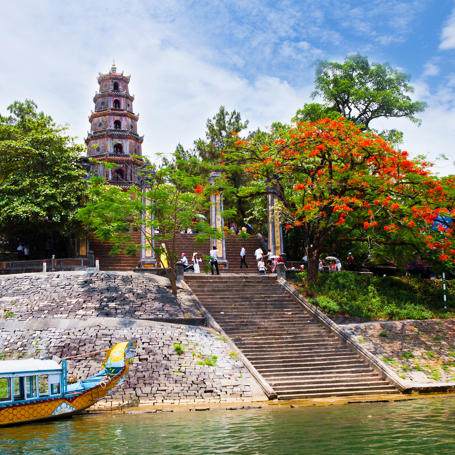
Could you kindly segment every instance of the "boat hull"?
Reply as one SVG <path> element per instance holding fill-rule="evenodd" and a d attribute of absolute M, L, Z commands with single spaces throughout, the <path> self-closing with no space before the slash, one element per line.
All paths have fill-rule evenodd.
<path fill-rule="evenodd" d="M 0 427 L 22 424 L 47 420 L 59 419 L 64 417 L 68 417 L 81 412 L 93 405 L 98 401 L 102 399 L 123 382 L 124 378 L 128 373 L 128 367 L 126 364 L 123 369 L 118 374 L 111 378 L 111 381 L 105 385 L 99 385 L 81 392 L 66 395 L 60 397 L 45 399 L 38 399 L 34 401 L 14 403 L 0 407 Z"/>

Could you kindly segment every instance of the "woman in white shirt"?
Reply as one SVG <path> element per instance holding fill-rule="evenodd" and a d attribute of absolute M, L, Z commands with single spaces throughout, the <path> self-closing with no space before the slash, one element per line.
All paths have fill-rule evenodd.
<path fill-rule="evenodd" d="M 200 262 L 202 262 L 202 259 L 199 259 L 197 253 L 194 253 L 193 255 L 194 273 L 200 273 L 199 261 Z"/>

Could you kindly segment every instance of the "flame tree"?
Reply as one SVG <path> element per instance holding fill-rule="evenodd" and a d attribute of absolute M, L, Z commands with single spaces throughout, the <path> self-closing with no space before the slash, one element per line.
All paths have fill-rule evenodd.
<path fill-rule="evenodd" d="M 407 152 L 396 150 L 382 138 L 370 132 L 362 132 L 358 126 L 341 117 L 337 120 L 323 119 L 313 122 L 302 122 L 290 127 L 277 124 L 272 126 L 270 134 L 261 134 L 250 140 L 237 139 L 237 149 L 225 154 L 223 165 L 228 173 L 236 171 L 250 174 L 255 184 L 242 189 L 238 197 L 252 198 L 273 190 L 283 205 L 282 220 L 286 225 L 286 229 L 301 229 L 309 265 L 307 278 L 309 282 L 317 282 L 319 257 L 329 238 L 336 231 L 340 241 L 364 241 L 373 239 L 376 243 L 399 244 L 405 242 L 419 244 L 423 241 L 440 251 L 439 257 L 440 261 L 455 261 L 455 251 L 452 247 L 452 226 L 440 227 L 445 235 L 439 239 L 427 234 L 437 216 L 447 216 L 453 200 L 454 181 L 450 179 L 440 180 L 429 171 L 431 164 L 419 159 L 411 161 Z M 360 227 L 366 234 L 352 239 L 351 234 Z M 390 234 L 394 234 L 394 241 L 390 240 Z"/>

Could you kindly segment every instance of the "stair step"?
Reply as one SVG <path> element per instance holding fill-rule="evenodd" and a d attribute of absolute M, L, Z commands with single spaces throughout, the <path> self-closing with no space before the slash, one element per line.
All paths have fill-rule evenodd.
<path fill-rule="evenodd" d="M 320 369 L 312 369 L 304 370 L 298 367 L 286 369 L 271 368 L 269 369 L 261 369 L 261 375 L 268 380 L 270 379 L 279 378 L 306 377 L 327 375 L 334 374 L 339 375 L 348 374 L 372 374 L 377 375 L 370 367 L 363 365 L 363 367 L 358 367 L 354 368 L 348 367 L 341 367 L 335 366 L 330 368 Z"/>
<path fill-rule="evenodd" d="M 293 400 L 309 398 L 322 398 L 342 396 L 352 396 L 376 394 L 388 394 L 399 393 L 394 387 L 387 387 L 371 390 L 370 388 L 357 390 L 358 389 L 338 390 L 333 390 L 328 392 L 324 391 L 310 392 L 305 392 L 289 394 L 277 394 L 278 399 L 285 400 Z"/>

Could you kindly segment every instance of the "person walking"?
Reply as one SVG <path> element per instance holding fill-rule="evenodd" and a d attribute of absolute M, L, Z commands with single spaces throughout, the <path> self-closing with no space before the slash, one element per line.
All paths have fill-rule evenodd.
<path fill-rule="evenodd" d="M 24 247 L 24 258 L 25 260 L 29 260 L 29 246 L 27 243 Z"/>
<path fill-rule="evenodd" d="M 193 263 L 194 273 L 200 273 L 200 270 L 199 263 L 202 262 L 202 259 L 200 259 L 199 260 L 198 255 L 197 252 L 193 253 L 193 259 L 192 257 Z"/>
<path fill-rule="evenodd" d="M 220 275 L 219 270 L 218 263 L 217 259 L 218 249 L 216 245 L 213 245 L 213 249 L 211 250 L 210 251 L 210 258 L 211 270 L 211 274 L 214 275 L 214 268 L 215 266 L 217 276 L 218 275 Z"/>
<path fill-rule="evenodd" d="M 278 262 L 276 257 L 275 257 L 272 262 L 271 271 L 271 273 L 276 273 L 277 271 L 277 266 Z"/>
<path fill-rule="evenodd" d="M 262 258 L 258 261 L 258 267 L 259 273 L 265 275 L 266 273 L 265 268 L 265 264 Z"/>
<path fill-rule="evenodd" d="M 241 245 L 240 258 L 241 256 L 240 268 L 242 268 L 244 264 L 247 269 L 248 267 L 248 265 L 246 263 L 246 251 L 243 245 Z"/>
<path fill-rule="evenodd" d="M 20 242 L 18 247 L 17 248 L 17 257 L 19 261 L 23 259 L 24 257 L 24 248 L 22 243 Z"/>
<path fill-rule="evenodd" d="M 263 252 L 261 248 L 259 247 L 255 252 L 254 254 L 257 262 L 263 258 Z"/>
<path fill-rule="evenodd" d="M 354 257 L 350 251 L 347 258 L 348 264 L 348 269 L 349 271 L 353 271 L 354 269 Z"/>

